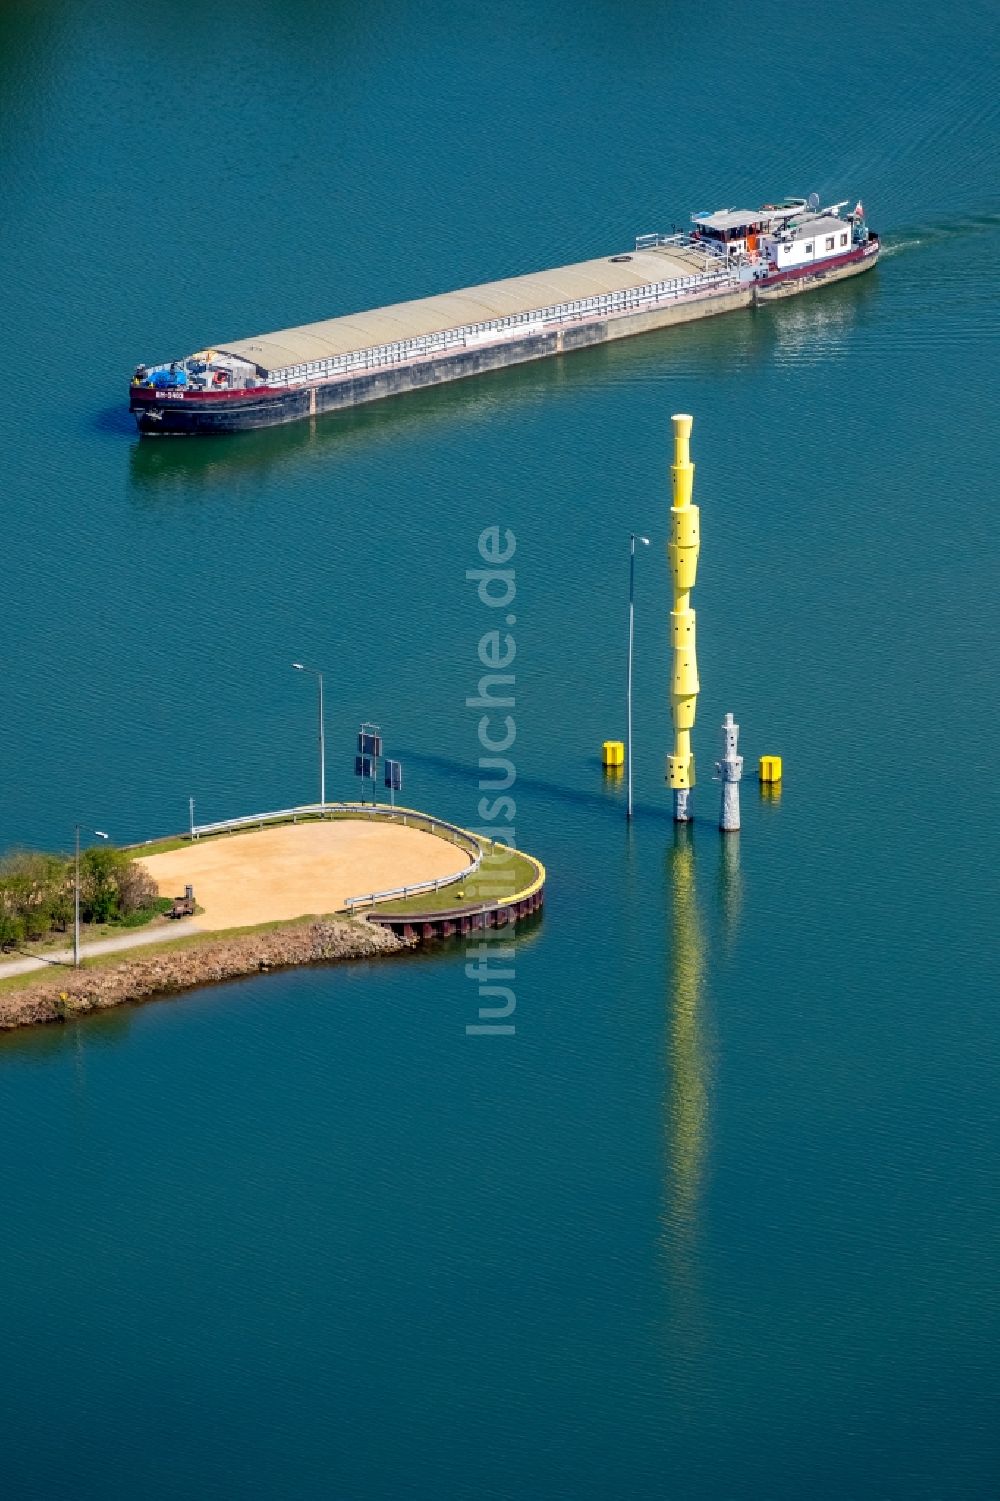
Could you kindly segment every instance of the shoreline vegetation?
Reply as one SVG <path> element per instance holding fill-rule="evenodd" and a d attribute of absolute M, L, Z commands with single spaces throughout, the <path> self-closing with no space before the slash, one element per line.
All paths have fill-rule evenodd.
<path fill-rule="evenodd" d="M 124 960 L 108 954 L 104 962 L 92 961 L 79 969 L 60 968 L 56 974 L 39 981 L 34 973 L 6 980 L 0 990 L 0 1032 L 53 1022 L 64 1022 L 126 1003 L 166 996 L 241 977 L 304 965 L 392 955 L 414 947 L 387 930 L 359 919 L 309 917 L 286 923 L 176 940 Z"/>
<path fill-rule="evenodd" d="M 74 914 L 75 866 L 73 857 L 31 850 L 15 850 L 0 857 L 0 954 L 30 944 L 38 953 L 69 934 Z M 156 883 L 142 865 L 127 851 L 105 844 L 80 851 L 80 923 L 89 929 L 129 929 L 143 926 L 170 908 L 170 901 L 160 897 Z"/>

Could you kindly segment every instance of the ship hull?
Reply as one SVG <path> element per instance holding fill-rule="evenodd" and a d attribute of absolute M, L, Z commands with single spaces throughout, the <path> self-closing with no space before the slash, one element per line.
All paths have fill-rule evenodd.
<path fill-rule="evenodd" d="M 768 278 L 754 287 L 754 304 L 765 304 L 807 291 L 818 289 L 833 282 L 851 278 L 872 269 L 878 260 L 879 246 L 877 241 L 872 241 L 873 249 L 862 248 L 852 252 L 848 255 L 804 273 L 793 271 Z"/>
<path fill-rule="evenodd" d="M 877 262 L 877 246 L 871 253 L 857 251 L 819 267 L 784 273 L 753 283 L 694 294 L 659 307 L 601 319 L 588 320 L 514 340 L 481 345 L 343 377 L 289 388 L 262 387 L 248 392 L 167 393 L 141 387 L 132 389 L 130 407 L 143 436 L 220 435 L 282 425 L 501 369 L 792 296 L 866 271 Z"/>

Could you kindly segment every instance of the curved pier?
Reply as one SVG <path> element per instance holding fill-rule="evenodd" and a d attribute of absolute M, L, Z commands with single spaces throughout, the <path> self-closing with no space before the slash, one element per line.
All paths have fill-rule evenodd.
<path fill-rule="evenodd" d="M 418 905 L 410 912 L 369 912 L 368 921 L 388 929 L 405 942 L 432 942 L 487 929 L 514 925 L 538 912 L 543 905 L 546 876 L 545 868 L 540 861 L 519 851 L 511 851 L 534 868 L 534 879 L 512 895 L 456 905 L 442 910 L 420 910 Z"/>

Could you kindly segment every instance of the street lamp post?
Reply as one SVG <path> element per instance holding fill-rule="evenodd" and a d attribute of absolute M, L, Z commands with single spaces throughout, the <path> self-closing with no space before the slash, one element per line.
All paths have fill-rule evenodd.
<path fill-rule="evenodd" d="M 325 743 L 323 681 L 323 674 L 319 670 L 295 661 L 292 665 L 296 671 L 311 672 L 316 677 L 318 686 L 318 731 L 320 804 L 325 807 Z"/>
<path fill-rule="evenodd" d="M 73 958 L 74 967 L 78 968 L 80 964 L 80 844 L 81 824 L 75 824 L 75 872 L 74 895 L 74 935 Z M 110 837 L 106 832 L 94 829 L 94 834 L 105 841 Z"/>
<path fill-rule="evenodd" d="M 633 813 L 632 753 L 632 682 L 634 627 L 634 583 L 635 545 L 637 541 L 648 547 L 649 538 L 630 532 L 629 597 L 628 626 L 627 710 L 627 819 L 631 820 Z"/>

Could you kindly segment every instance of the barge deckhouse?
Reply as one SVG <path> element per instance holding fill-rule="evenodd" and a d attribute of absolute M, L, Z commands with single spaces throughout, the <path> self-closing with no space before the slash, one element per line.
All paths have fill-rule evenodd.
<path fill-rule="evenodd" d="M 821 208 L 815 195 L 749 209 L 693 214 L 690 232 L 639 236 L 632 251 L 218 345 L 173 363 L 137 367 L 130 388 L 130 406 L 142 434 L 224 433 L 285 423 L 416 389 L 803 292 L 869 269 L 879 257 L 879 237 L 868 228 L 861 203 L 845 217 L 846 202 Z"/>

